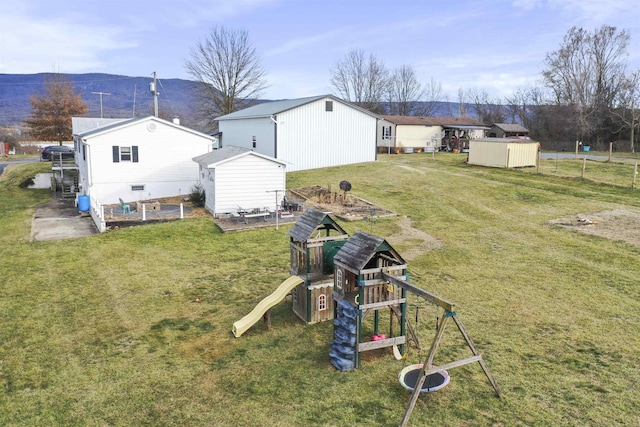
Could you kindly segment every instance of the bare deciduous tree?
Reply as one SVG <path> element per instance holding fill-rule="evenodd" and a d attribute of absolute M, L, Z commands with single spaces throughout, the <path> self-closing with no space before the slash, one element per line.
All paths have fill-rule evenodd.
<path fill-rule="evenodd" d="M 415 113 L 420 101 L 425 98 L 425 92 L 421 84 L 416 77 L 415 72 L 411 66 L 406 65 L 402 65 L 391 73 L 388 84 L 387 91 L 389 106 L 389 113 L 393 115 L 408 116 Z"/>
<path fill-rule="evenodd" d="M 255 49 L 250 43 L 248 33 L 243 30 L 230 30 L 223 27 L 215 27 L 204 41 L 199 42 L 190 54 L 190 59 L 185 64 L 188 72 L 197 82 L 195 93 L 196 113 L 199 119 L 204 121 L 208 127 L 214 130 L 217 124 L 214 120 L 218 116 L 231 113 L 250 105 L 259 97 L 267 86 L 265 77 L 266 73 Z"/>
<path fill-rule="evenodd" d="M 75 93 L 73 85 L 66 77 L 58 73 L 45 76 L 44 83 L 45 93 L 33 95 L 30 99 L 32 106 L 32 116 L 25 121 L 35 139 L 42 141 L 55 141 L 62 145 L 63 141 L 72 141 L 72 117 L 84 115 L 88 111 L 88 106 L 83 100 L 80 94 Z"/>
<path fill-rule="evenodd" d="M 431 78 L 428 85 L 423 89 L 423 95 L 424 97 L 420 106 L 416 113 L 423 116 L 434 116 L 436 112 L 438 104 L 443 100 L 442 86 L 441 83 Z"/>
<path fill-rule="evenodd" d="M 480 121 L 488 124 L 497 123 L 505 123 L 505 117 L 500 100 L 492 100 L 486 90 L 482 89 L 469 89 L 466 96 L 473 105 L 477 117 Z"/>
<path fill-rule="evenodd" d="M 630 149 L 631 153 L 635 153 L 635 139 L 638 137 L 636 132 L 640 127 L 640 111 L 637 106 L 640 106 L 640 69 L 633 72 L 625 78 L 623 83 L 618 91 L 615 106 L 611 111 L 614 116 L 620 124 L 620 131 L 628 130 L 630 141 Z"/>
<path fill-rule="evenodd" d="M 342 59 L 336 62 L 335 66 L 331 73 L 330 83 L 336 89 L 338 96 L 345 100 L 353 103 L 372 112 L 380 114 L 385 112 L 382 103 L 387 90 L 388 74 L 383 61 L 370 54 L 367 58 L 363 50 L 353 49 Z"/>
<path fill-rule="evenodd" d="M 468 117 L 469 114 L 468 107 L 465 90 L 463 88 L 459 88 L 458 91 L 458 103 L 457 105 L 458 109 L 457 116 L 460 117 Z"/>
<path fill-rule="evenodd" d="M 603 26 L 591 33 L 581 28 L 574 27 L 570 29 L 559 49 L 546 55 L 546 68 L 543 72 L 544 83 L 553 91 L 557 105 L 566 105 L 575 107 L 579 121 L 576 133 L 578 139 L 590 138 L 596 134 L 599 127 L 604 120 L 624 76 L 626 52 L 630 36 L 626 31 L 618 32 L 615 27 Z"/>

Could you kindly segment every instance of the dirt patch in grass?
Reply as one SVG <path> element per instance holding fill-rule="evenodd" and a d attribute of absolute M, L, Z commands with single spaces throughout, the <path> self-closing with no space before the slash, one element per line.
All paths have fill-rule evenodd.
<path fill-rule="evenodd" d="M 410 249 L 402 252 L 402 257 L 407 261 L 411 261 L 424 253 L 433 250 L 443 248 L 443 243 L 427 233 L 419 229 L 413 227 L 410 217 L 403 216 L 398 223 L 401 229 L 400 232 L 390 236 L 386 239 L 391 245 L 395 246 L 405 242 L 416 242 L 412 244 Z"/>
<path fill-rule="evenodd" d="M 333 215 L 341 219 L 349 221 L 360 220 L 372 216 L 384 217 L 397 215 L 396 213 L 379 206 L 341 190 L 334 191 L 330 188 L 319 186 L 312 186 L 293 189 L 287 192 L 288 200 L 297 201 L 309 207 L 325 212 L 329 212 Z"/>
<path fill-rule="evenodd" d="M 640 247 L 640 214 L 625 210 L 611 210 L 581 214 L 559 218 L 549 221 L 548 224 L 574 230 L 582 233 L 596 236 L 618 241 L 622 241 Z"/>

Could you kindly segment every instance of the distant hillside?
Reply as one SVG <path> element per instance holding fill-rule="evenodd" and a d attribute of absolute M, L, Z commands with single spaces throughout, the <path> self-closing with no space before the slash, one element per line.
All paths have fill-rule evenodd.
<path fill-rule="evenodd" d="M 97 73 L 90 74 L 62 74 L 73 83 L 75 90 L 90 107 L 87 116 L 96 117 L 101 116 L 100 93 L 102 91 L 102 117 L 107 118 L 125 118 L 152 115 L 154 110 L 152 93 L 148 89 L 153 77 L 134 77 Z M 44 77 L 51 73 L 40 73 L 38 74 L 0 74 L 0 127 L 18 125 L 31 115 L 31 105 L 29 100 L 36 92 L 44 93 Z M 158 83 L 160 116 L 169 119 L 178 116 L 184 125 L 200 130 L 198 124 L 194 121 L 191 106 L 192 87 L 196 82 L 180 79 L 159 79 Z M 457 103 L 437 102 L 435 116 L 451 116 L 457 114 Z"/>
<path fill-rule="evenodd" d="M 123 118 L 153 114 L 153 97 L 148 87 L 153 77 L 132 77 L 97 73 L 95 74 L 62 74 L 74 84 L 75 90 L 89 106 L 89 116 L 100 117 L 101 112 L 99 92 L 105 93 L 102 97 L 102 115 L 106 118 Z M 44 77 L 49 73 L 37 74 L 0 74 L 0 125 L 13 125 L 21 123 L 31 115 L 31 105 L 29 100 L 36 92 L 44 93 Z M 159 95 L 159 108 L 161 115 L 178 116 L 187 120 L 190 116 L 190 102 L 192 81 L 177 79 L 159 79 L 158 87 Z"/>

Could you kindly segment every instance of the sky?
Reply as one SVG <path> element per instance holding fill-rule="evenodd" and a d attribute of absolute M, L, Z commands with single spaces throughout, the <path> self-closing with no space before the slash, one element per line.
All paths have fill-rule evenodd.
<path fill-rule="evenodd" d="M 539 83 L 546 55 L 558 49 L 570 28 L 576 26 L 591 31 L 607 24 L 628 31 L 631 37 L 628 65 L 630 70 L 640 69 L 640 0 L 388 0 L 128 0 L 0 0 L 0 74 L 30 74 L 43 72 L 80 73 L 106 73 L 136 77 L 157 75 L 160 80 L 174 78 L 191 79 L 184 65 L 194 48 L 217 27 L 246 31 L 265 69 L 268 86 L 261 99 L 288 99 L 336 93 L 330 84 L 331 70 L 350 50 L 359 49 L 383 61 L 389 70 L 406 65 L 413 67 L 420 82 L 425 86 L 434 81 L 442 86 L 444 100 L 457 101 L 459 90 L 484 90 L 493 99 L 500 99 Z"/>

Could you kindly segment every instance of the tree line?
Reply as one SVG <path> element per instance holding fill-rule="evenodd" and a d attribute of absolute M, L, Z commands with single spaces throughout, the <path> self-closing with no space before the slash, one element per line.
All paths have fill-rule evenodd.
<path fill-rule="evenodd" d="M 540 82 L 534 86 L 519 89 L 503 99 L 491 97 L 485 89 L 471 88 L 459 89 L 457 103 L 443 96 L 441 84 L 432 78 L 426 83 L 421 83 L 411 65 L 403 65 L 389 70 L 382 59 L 357 47 L 335 62 L 330 74 L 330 84 L 337 96 L 377 114 L 430 116 L 435 114 L 438 103 L 445 102 L 458 108 L 450 108 L 449 115 L 473 117 L 485 123 L 518 123 L 528 128 L 533 138 L 542 141 L 549 149 L 572 150 L 577 140 L 597 148 L 608 148 L 609 142 L 616 141 L 615 149 L 634 152 L 637 148 L 640 113 L 636 107 L 640 100 L 640 70 L 627 70 L 629 32 L 609 25 L 591 31 L 576 27 L 569 29 L 559 47 L 546 55 Z M 216 118 L 258 103 L 268 84 L 267 73 L 256 50 L 252 45 L 247 31 L 229 29 L 221 26 L 215 28 L 190 51 L 184 67 L 196 83 L 193 94 L 194 118 L 207 131 L 216 131 Z M 43 140 L 64 141 L 71 139 L 71 116 L 85 114 L 87 106 L 74 92 L 69 82 L 55 78 L 45 83 L 46 93 L 32 97 L 32 116 L 27 122 L 36 138 Z"/>

